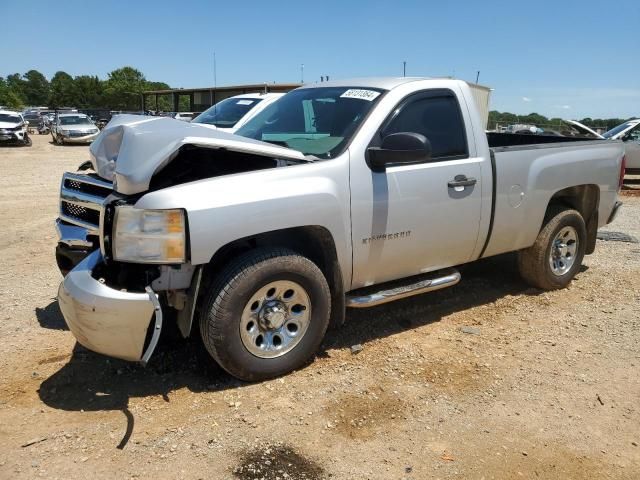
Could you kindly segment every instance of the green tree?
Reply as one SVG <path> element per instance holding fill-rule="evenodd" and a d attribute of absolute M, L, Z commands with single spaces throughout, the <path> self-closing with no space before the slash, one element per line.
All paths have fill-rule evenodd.
<path fill-rule="evenodd" d="M 548 124 L 549 120 L 545 116 L 535 113 L 531 113 L 527 115 L 518 117 L 521 123 L 537 125 L 543 125 Z"/>
<path fill-rule="evenodd" d="M 65 106 L 74 107 L 77 100 L 77 94 L 73 78 L 68 73 L 61 71 L 57 71 L 51 80 L 51 89 L 49 101 L 49 107 L 56 108 Z"/>
<path fill-rule="evenodd" d="M 0 77 L 0 105 L 8 108 L 17 110 L 23 108 L 23 102 L 19 95 L 10 87 L 7 81 L 2 77 Z"/>
<path fill-rule="evenodd" d="M 143 74 L 138 70 L 130 66 L 126 66 L 108 73 L 108 79 L 105 83 L 104 93 L 106 103 L 111 109 L 120 110 L 141 110 L 141 95 L 145 88 L 147 82 Z"/>
<path fill-rule="evenodd" d="M 46 105 L 49 98 L 49 82 L 43 74 L 36 70 L 31 70 L 23 75 L 23 80 L 22 89 L 26 103 L 32 106 L 39 106 Z"/>
<path fill-rule="evenodd" d="M 82 75 L 74 77 L 74 89 L 76 96 L 76 100 L 75 105 L 80 108 L 97 108 L 103 106 L 104 102 L 103 93 L 103 82 L 100 81 L 97 76 Z"/>
<path fill-rule="evenodd" d="M 17 97 L 20 104 L 23 105 L 26 103 L 23 91 L 24 85 L 24 81 L 19 73 L 15 73 L 7 76 L 6 81 L 7 86 L 13 97 Z"/>

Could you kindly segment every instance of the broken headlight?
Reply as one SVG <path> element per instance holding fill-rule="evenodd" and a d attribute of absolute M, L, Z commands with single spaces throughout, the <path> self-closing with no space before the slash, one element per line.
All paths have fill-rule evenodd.
<path fill-rule="evenodd" d="M 184 263 L 186 259 L 186 225 L 184 211 L 179 209 L 167 210 L 151 210 L 139 209 L 129 206 L 116 207 L 113 230 L 113 258 L 118 261 L 141 263 Z"/>

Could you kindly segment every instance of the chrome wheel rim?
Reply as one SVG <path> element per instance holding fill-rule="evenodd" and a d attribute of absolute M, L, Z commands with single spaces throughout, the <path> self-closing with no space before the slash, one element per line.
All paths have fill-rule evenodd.
<path fill-rule="evenodd" d="M 578 238 L 577 231 L 572 226 L 566 226 L 559 231 L 552 243 L 549 259 L 549 264 L 554 275 L 561 276 L 567 273 L 574 266 L 578 244 Z"/>
<path fill-rule="evenodd" d="M 311 304 L 309 296 L 305 289 L 296 282 L 285 280 L 278 280 L 269 283 L 260 288 L 251 296 L 243 311 L 240 324 L 240 334 L 243 345 L 252 354 L 260 358 L 274 358 L 286 354 L 298 345 L 308 329 L 311 313 Z"/>

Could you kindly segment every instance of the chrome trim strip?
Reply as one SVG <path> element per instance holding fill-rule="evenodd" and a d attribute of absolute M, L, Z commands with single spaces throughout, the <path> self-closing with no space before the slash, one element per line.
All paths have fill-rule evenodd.
<path fill-rule="evenodd" d="M 449 269 L 441 272 L 442 276 L 417 282 L 412 284 L 387 290 L 380 291 L 367 295 L 346 295 L 346 306 L 354 308 L 363 308 L 375 306 L 408 297 L 444 288 L 455 285 L 460 281 L 461 277 L 460 273 L 454 269 Z"/>
<path fill-rule="evenodd" d="M 106 255 L 106 251 L 104 239 L 105 235 L 104 230 L 105 210 L 104 205 L 100 210 L 99 221 L 98 232 L 103 232 L 103 234 L 99 235 L 99 246 L 102 256 L 105 257 Z"/>
<path fill-rule="evenodd" d="M 74 217 L 70 217 L 60 212 L 59 214 L 59 218 L 64 221 L 78 226 L 84 228 L 88 231 L 88 234 L 97 235 L 99 234 L 99 228 L 98 226 L 81 220 Z"/>
<path fill-rule="evenodd" d="M 106 197 L 100 197 L 73 190 L 62 188 L 60 194 L 61 200 L 70 203 L 86 208 L 88 208 L 99 212 L 102 208 L 102 206 Z"/>
<path fill-rule="evenodd" d="M 163 318 L 161 306 L 157 297 L 157 296 L 148 285 L 145 290 L 154 306 L 155 320 L 154 330 L 148 347 L 140 361 L 144 367 L 146 366 L 157 345 L 161 331 Z"/>
<path fill-rule="evenodd" d="M 58 236 L 59 242 L 73 248 L 89 248 L 93 247 L 93 243 L 87 240 L 87 236 L 90 231 L 86 228 L 74 225 L 68 225 L 57 219 L 55 222 L 55 226 Z"/>
<path fill-rule="evenodd" d="M 113 184 L 107 181 L 95 178 L 85 174 L 78 174 L 67 172 L 63 174 L 63 187 L 64 185 L 64 181 L 68 179 L 71 180 L 99 187 L 104 188 L 108 190 L 113 190 Z"/>

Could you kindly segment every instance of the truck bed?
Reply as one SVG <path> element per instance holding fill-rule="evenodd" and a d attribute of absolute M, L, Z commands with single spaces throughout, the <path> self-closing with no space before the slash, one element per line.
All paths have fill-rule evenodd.
<path fill-rule="evenodd" d="M 584 186 L 595 190 L 599 201 L 598 226 L 602 226 L 606 221 L 615 203 L 617 192 L 617 178 L 621 153 L 620 142 L 586 138 L 508 134 L 487 134 L 491 148 L 493 183 L 493 210 L 491 230 L 483 257 L 526 248 L 532 245 L 539 231 L 550 196 L 570 186 Z"/>

